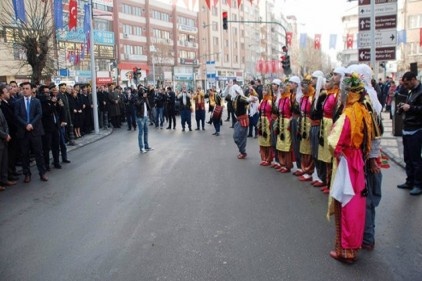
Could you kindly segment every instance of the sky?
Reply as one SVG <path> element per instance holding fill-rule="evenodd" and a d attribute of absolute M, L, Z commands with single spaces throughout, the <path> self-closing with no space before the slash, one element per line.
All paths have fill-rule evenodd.
<path fill-rule="evenodd" d="M 276 1 L 276 5 L 282 9 L 284 15 L 295 15 L 297 19 L 298 25 L 299 33 L 305 33 L 313 39 L 315 34 L 322 34 L 321 43 L 322 41 L 322 48 L 328 50 L 330 34 L 337 34 L 337 49 L 342 48 L 341 39 L 343 29 L 342 28 L 341 19 L 344 11 L 351 6 L 356 5 L 356 3 L 350 3 L 345 0 L 288 0 L 282 1 Z"/>

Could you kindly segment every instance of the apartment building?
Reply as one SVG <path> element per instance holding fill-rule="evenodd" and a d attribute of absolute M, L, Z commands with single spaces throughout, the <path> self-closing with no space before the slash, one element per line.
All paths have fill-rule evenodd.
<path fill-rule="evenodd" d="M 142 76 L 139 82 L 152 83 L 159 85 L 171 85 L 173 81 L 179 86 L 185 84 L 192 88 L 195 77 L 195 70 L 198 66 L 199 45 L 198 40 L 198 13 L 194 10 L 194 6 L 179 5 L 177 1 L 141 0 L 125 0 L 115 1 L 116 15 L 117 20 L 115 28 L 119 76 L 119 81 L 127 85 L 133 83 L 132 77 L 133 67 L 141 68 Z"/>

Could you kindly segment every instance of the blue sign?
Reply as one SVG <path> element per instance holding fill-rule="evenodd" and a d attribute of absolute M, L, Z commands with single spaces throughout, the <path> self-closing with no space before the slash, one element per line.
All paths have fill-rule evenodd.
<path fill-rule="evenodd" d="M 69 70 L 67 69 L 60 69 L 59 72 L 59 76 L 63 76 L 68 77 L 69 75 Z"/>
<path fill-rule="evenodd" d="M 79 28 L 76 30 L 68 31 L 66 30 L 65 32 L 58 30 L 56 34 L 57 40 L 59 41 L 63 41 L 81 43 L 86 42 L 86 34 L 83 29 L 84 28 Z M 94 30 L 94 40 L 95 44 L 102 45 L 107 45 L 114 46 L 115 42 L 114 37 L 114 33 L 112 32 L 106 31 Z"/>

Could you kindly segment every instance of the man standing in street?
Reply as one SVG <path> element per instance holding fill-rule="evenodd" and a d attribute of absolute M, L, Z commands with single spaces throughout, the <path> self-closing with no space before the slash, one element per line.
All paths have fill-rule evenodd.
<path fill-rule="evenodd" d="M 42 112 L 40 101 L 36 98 L 32 97 L 32 85 L 28 81 L 21 84 L 24 97 L 18 100 L 15 105 L 14 110 L 18 125 L 17 130 L 17 137 L 19 141 L 22 154 L 22 165 L 23 173 L 25 176 L 24 183 L 28 183 L 31 181 L 30 160 L 30 147 L 35 155 L 36 164 L 37 166 L 41 181 L 48 181 L 46 174 L 42 149 L 42 143 L 41 136 L 45 133 L 41 122 Z"/>
<path fill-rule="evenodd" d="M 148 113 L 151 109 L 148 98 L 148 92 L 141 90 L 139 90 L 137 98 L 135 102 L 137 122 L 138 128 L 138 143 L 141 154 L 153 149 L 149 146 L 148 139 L 148 124 L 149 122 Z"/>
<path fill-rule="evenodd" d="M 186 86 L 182 86 L 182 90 L 177 97 L 179 99 L 180 103 L 180 110 L 181 120 L 182 130 L 184 133 L 186 124 L 187 123 L 190 132 L 191 130 L 192 132 L 191 123 L 191 96 L 186 90 Z"/>
<path fill-rule="evenodd" d="M 409 91 L 406 102 L 398 105 L 399 114 L 403 114 L 403 138 L 404 160 L 406 167 L 406 173 L 407 177 L 405 183 L 397 186 L 398 188 L 405 189 L 410 189 L 410 195 L 422 195 L 422 156 L 421 158 L 422 151 L 422 87 L 420 81 L 418 81 L 415 74 L 411 72 L 407 72 L 403 75 L 402 79 L 404 87 Z"/>

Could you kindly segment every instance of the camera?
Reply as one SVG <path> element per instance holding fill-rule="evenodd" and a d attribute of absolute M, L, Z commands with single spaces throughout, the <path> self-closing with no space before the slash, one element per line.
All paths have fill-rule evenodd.
<path fill-rule="evenodd" d="M 396 113 L 400 115 L 401 114 L 403 113 L 403 108 L 401 107 L 405 104 L 401 102 L 397 104 L 397 106 Z"/>

